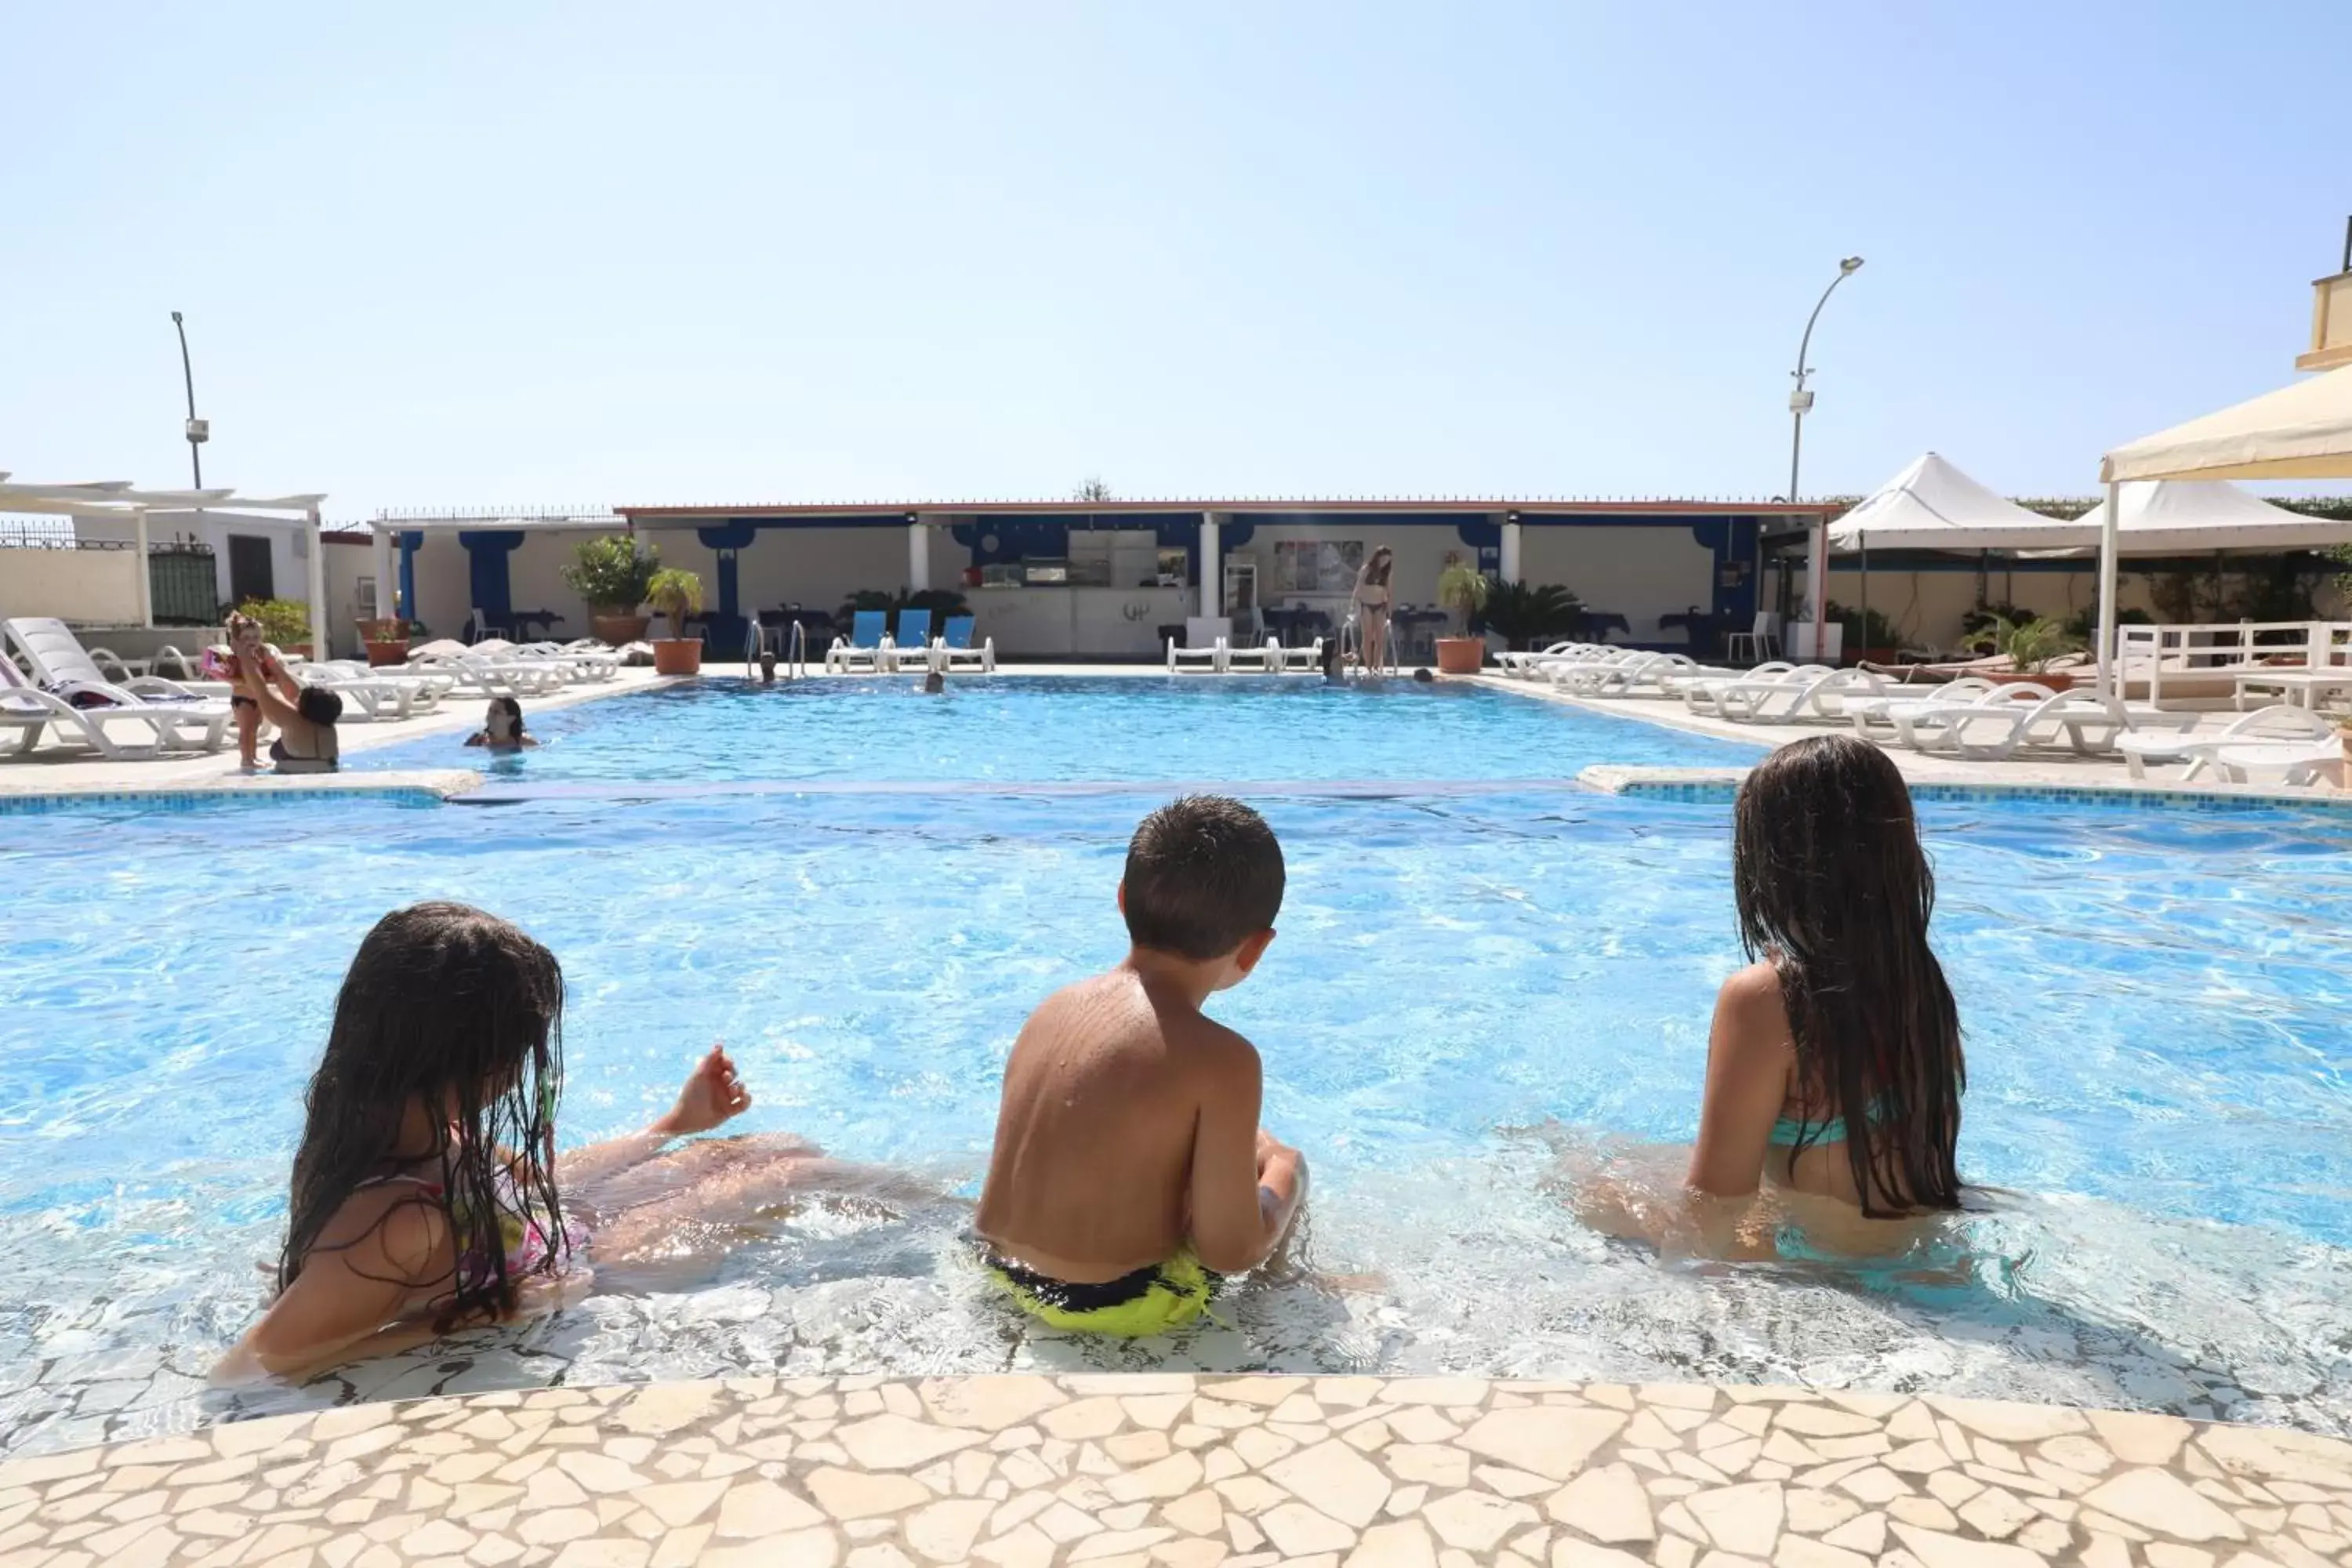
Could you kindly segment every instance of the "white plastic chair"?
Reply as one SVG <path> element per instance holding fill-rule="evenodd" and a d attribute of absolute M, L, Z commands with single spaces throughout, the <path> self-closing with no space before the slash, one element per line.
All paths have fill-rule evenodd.
<path fill-rule="evenodd" d="M 1726 645 L 1726 658 L 1735 662 L 1744 657 L 1751 662 L 1779 658 L 1780 651 L 1780 617 L 1775 611 L 1758 611 L 1748 631 L 1729 633 Z"/>

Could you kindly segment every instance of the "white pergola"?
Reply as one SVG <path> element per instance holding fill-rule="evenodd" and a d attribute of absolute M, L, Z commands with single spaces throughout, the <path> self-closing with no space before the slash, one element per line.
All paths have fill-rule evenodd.
<path fill-rule="evenodd" d="M 323 658 L 329 645 L 320 512 L 324 492 L 258 498 L 243 496 L 229 489 L 153 490 L 137 489 L 130 480 L 52 484 L 16 482 L 6 471 L 0 471 L 0 511 L 127 521 L 132 524 L 140 563 L 136 583 L 142 626 L 152 626 L 152 591 L 148 574 L 149 514 L 155 510 L 226 510 L 243 513 L 290 513 L 306 522 L 311 534 L 307 584 L 313 647 Z"/>
<path fill-rule="evenodd" d="M 2116 447 L 2105 455 L 2101 472 L 2107 497 L 2100 533 L 2097 690 L 2103 699 L 2114 696 L 2113 669 L 2116 586 L 2124 483 L 2134 480 L 2352 479 L 2352 366 L 2346 366 Z"/>

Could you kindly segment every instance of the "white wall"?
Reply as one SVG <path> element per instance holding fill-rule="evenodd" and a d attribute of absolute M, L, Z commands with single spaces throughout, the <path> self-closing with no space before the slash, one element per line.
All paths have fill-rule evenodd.
<path fill-rule="evenodd" d="M 364 658 L 356 623 L 368 611 L 359 596 L 359 582 L 374 574 L 373 552 L 366 534 L 347 537 L 329 536 L 324 545 L 324 578 L 331 652 L 337 658 Z M 394 583 L 397 582 L 397 554 L 395 550 Z"/>
<path fill-rule="evenodd" d="M 1475 562 L 1476 553 L 1450 524 L 1382 527 L 1343 518 L 1318 523 L 1257 523 L 1247 542 L 1236 547 L 1231 542 L 1236 531 L 1229 524 L 1223 532 L 1223 554 L 1227 561 L 1249 561 L 1256 563 L 1261 605 L 1284 606 L 1303 598 L 1310 605 L 1337 614 L 1349 596 L 1346 592 L 1319 597 L 1276 591 L 1276 544 L 1286 542 L 1360 542 L 1366 557 L 1383 544 L 1394 554 L 1391 584 L 1393 605 L 1430 605 L 1435 604 L 1437 577 L 1449 552 L 1458 552 L 1464 560 Z"/>
<path fill-rule="evenodd" d="M 1977 604 L 1979 579 L 1974 570 L 1922 572 L 1873 570 L 1868 575 L 1867 605 L 1890 618 L 1903 643 L 1953 649 L 1962 638 L 1961 619 Z M 2034 614 L 2064 620 L 2096 603 L 2096 580 L 2094 573 L 2003 572 L 1997 561 L 1987 583 L 1990 601 L 2009 602 Z M 1841 557 L 1829 574 L 1829 598 L 1842 606 L 1859 610 L 1864 601 L 1862 573 Z M 2125 571 L 2119 578 L 2118 607 L 2155 613 L 2146 575 Z"/>
<path fill-rule="evenodd" d="M 758 531 L 753 543 L 738 552 L 739 605 L 746 616 L 795 601 L 811 610 L 834 611 L 856 591 L 870 589 L 894 593 L 908 586 L 908 540 L 903 525 L 854 528 L 782 528 Z M 932 587 L 960 588 L 958 574 L 970 552 L 940 530 L 931 542 Z M 707 578 L 715 600 L 715 572 Z"/>
<path fill-rule="evenodd" d="M 52 617 L 82 625 L 137 626 L 142 622 L 138 579 L 144 563 L 135 551 L 0 548 L 0 617 Z"/>
<path fill-rule="evenodd" d="M 1591 610 L 1623 615 L 1630 623 L 1630 633 L 1618 635 L 1633 642 L 1681 642 L 1685 635 L 1680 627 L 1668 634 L 1658 624 L 1660 616 L 1683 613 L 1694 605 L 1706 613 L 1714 604 L 1714 552 L 1697 542 L 1688 526 L 1576 526 L 1522 524 L 1521 581 L 1533 584 L 1558 584 L 1569 589 Z"/>
<path fill-rule="evenodd" d="M 150 546 L 159 546 L 183 539 L 194 539 L 213 549 L 216 603 L 230 603 L 232 583 L 228 540 L 231 535 L 258 536 L 270 541 L 272 597 L 307 605 L 309 601 L 309 522 L 303 519 L 227 512 L 153 510 L 148 514 Z M 75 532 L 82 539 L 127 541 L 135 538 L 135 523 L 116 518 L 75 518 Z"/>

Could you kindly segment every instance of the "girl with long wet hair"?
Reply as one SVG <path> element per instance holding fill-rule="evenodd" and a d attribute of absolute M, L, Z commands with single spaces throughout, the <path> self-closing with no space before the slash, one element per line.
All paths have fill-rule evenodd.
<path fill-rule="evenodd" d="M 1700 1129 L 1686 1180 L 1694 1190 L 1727 1199 L 1755 1194 L 1766 1174 L 1782 1189 L 1840 1200 L 1874 1219 L 1960 1207 L 1962 1188 L 1955 1158 L 1966 1072 L 1954 999 L 1927 939 L 1935 889 L 1903 777 L 1885 752 L 1856 737 L 1832 733 L 1779 748 L 1748 776 L 1735 805 L 1734 879 L 1740 933 L 1750 964 L 1723 984 L 1715 1011 Z"/>
<path fill-rule="evenodd" d="M 406 1347 L 460 1327 L 553 1308 L 587 1283 L 584 1188 L 625 1173 L 652 1196 L 610 1229 L 598 1253 L 627 1233 L 656 1242 L 696 1219 L 748 1217 L 836 1169 L 810 1145 L 788 1139 L 739 1139 L 664 1152 L 673 1139 L 714 1129 L 752 1103 L 725 1051 L 715 1047 L 692 1069 L 673 1108 L 637 1135 L 556 1154 L 554 1121 L 562 1079 L 563 973 L 554 955 L 513 924 L 462 904 L 432 901 L 389 913 L 366 934 L 341 985 L 324 1056 L 310 1086 L 274 1298 L 221 1370 L 223 1378 L 284 1373 Z"/>

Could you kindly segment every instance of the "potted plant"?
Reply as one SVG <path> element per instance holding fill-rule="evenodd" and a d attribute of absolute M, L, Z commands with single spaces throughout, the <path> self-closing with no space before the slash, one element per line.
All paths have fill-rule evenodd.
<path fill-rule="evenodd" d="M 702 638 L 685 634 L 686 616 L 700 611 L 703 605 L 702 584 L 697 573 L 673 567 L 657 570 L 648 581 L 646 597 L 665 618 L 670 637 L 652 639 L 656 673 L 667 676 L 698 675 L 703 649 Z"/>
<path fill-rule="evenodd" d="M 2049 664 L 2062 655 L 2080 651 L 2084 645 L 2059 622 L 2044 616 L 2024 620 L 1996 619 L 1992 625 L 1969 642 L 1974 651 L 2005 656 L 2011 662 L 2009 672 L 1989 672 L 1987 678 L 1998 685 L 2032 681 L 2059 691 L 2070 689 L 2074 682 L 2072 674 L 2049 672 Z"/>
<path fill-rule="evenodd" d="M 409 625 L 403 617 L 362 617 L 356 624 L 367 661 L 371 667 L 396 666 L 405 663 L 410 645 Z"/>
<path fill-rule="evenodd" d="M 308 659 L 313 658 L 310 607 L 301 602 L 275 598 L 267 600 L 249 600 L 237 606 L 238 612 L 259 623 L 264 641 L 287 655 Z"/>
<path fill-rule="evenodd" d="M 648 596 L 651 582 L 659 568 L 657 550 L 629 537 L 602 536 L 582 542 L 574 550 L 574 560 L 561 569 L 562 579 L 583 597 L 588 606 L 594 636 L 610 646 L 620 647 L 643 638 L 650 619 L 637 612 Z"/>
<path fill-rule="evenodd" d="M 1465 635 L 1435 639 L 1439 670 L 1449 675 L 1475 675 L 1483 662 L 1486 646 L 1482 636 L 1470 635 L 1474 621 L 1487 601 L 1491 584 L 1483 573 L 1457 557 L 1450 560 L 1439 575 L 1436 593 L 1441 605 L 1459 616 Z"/>
<path fill-rule="evenodd" d="M 1892 664 L 1899 655 L 1899 639 L 1889 618 L 1876 608 L 1860 609 L 1845 606 L 1832 599 L 1826 605 L 1827 619 L 1843 625 L 1843 647 L 1848 660 Z"/>

